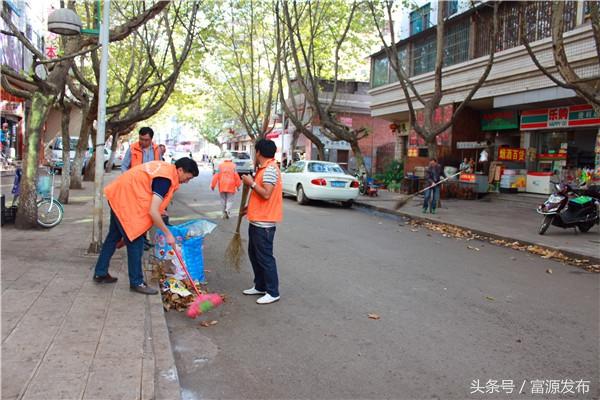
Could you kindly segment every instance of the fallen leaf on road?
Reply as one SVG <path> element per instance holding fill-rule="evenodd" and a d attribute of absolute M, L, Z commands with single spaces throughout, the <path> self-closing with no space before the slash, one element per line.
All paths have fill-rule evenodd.
<path fill-rule="evenodd" d="M 210 325 L 208 321 L 201 321 L 199 325 L 203 327 L 209 327 Z"/>
<path fill-rule="evenodd" d="M 476 247 L 471 246 L 467 246 L 467 248 L 471 250 L 480 251 L 480 249 Z"/>
<path fill-rule="evenodd" d="M 380 316 L 377 314 L 373 313 L 369 313 L 368 316 L 369 319 L 378 320 L 380 319 Z"/>
<path fill-rule="evenodd" d="M 522 340 L 521 339 L 517 339 L 516 342 L 518 343 L 522 343 Z"/>
<path fill-rule="evenodd" d="M 547 268 L 546 273 L 551 274 L 552 274 L 552 269 L 548 269 Z"/>
<path fill-rule="evenodd" d="M 420 230 L 416 229 L 411 229 L 412 232 L 417 232 Z"/>
<path fill-rule="evenodd" d="M 217 320 L 213 320 L 208 323 L 212 326 L 213 326 L 217 324 L 218 322 Z"/>
<path fill-rule="evenodd" d="M 490 296 L 486 296 L 486 299 L 490 301 L 495 301 L 495 298 Z"/>

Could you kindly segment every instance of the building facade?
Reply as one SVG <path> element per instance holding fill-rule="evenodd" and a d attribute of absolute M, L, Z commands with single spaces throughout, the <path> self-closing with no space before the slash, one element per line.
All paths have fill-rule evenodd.
<path fill-rule="evenodd" d="M 490 53 L 494 50 L 494 64 L 487 79 L 448 131 L 437 137 L 438 154 L 445 164 L 457 166 L 464 157 L 478 159 L 484 148 L 490 153 L 491 160 L 502 161 L 506 168 L 534 172 L 559 174 L 564 178 L 575 178 L 585 167 L 599 171 L 600 140 L 599 136 L 600 118 L 587 103 L 572 91 L 557 86 L 536 67 L 521 42 L 521 35 L 525 34 L 542 65 L 555 72 L 551 36 L 551 2 L 501 2 L 499 8 L 499 29 L 496 49 L 491 49 L 492 10 L 486 2 L 473 7 L 465 7 L 459 2 L 448 2 L 451 14 L 446 23 L 443 78 L 443 97 L 438 114 L 438 121 L 446 121 L 456 106 L 465 99 L 472 86 L 482 74 Z M 407 170 L 427 163 L 427 149 L 424 142 L 408 125 L 408 104 L 383 50 L 371 56 L 371 115 L 394 122 L 406 145 L 403 155 L 406 160 Z M 397 43 L 402 63 L 418 92 L 425 96 L 433 93 L 436 40 L 435 16 L 437 3 L 422 3 L 421 7 L 407 15 L 408 35 Z M 568 60 L 582 79 L 594 80 L 600 78 L 600 65 L 589 17 L 589 1 L 566 1 L 565 6 L 565 43 Z"/>

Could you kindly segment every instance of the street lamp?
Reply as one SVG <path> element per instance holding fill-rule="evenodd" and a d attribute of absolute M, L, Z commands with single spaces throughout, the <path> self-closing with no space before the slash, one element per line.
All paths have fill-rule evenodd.
<path fill-rule="evenodd" d="M 82 23 L 80 18 L 73 10 L 66 8 L 61 8 L 54 11 L 48 18 L 48 30 L 53 33 L 60 35 L 72 36 L 81 34 Z"/>
<path fill-rule="evenodd" d="M 97 132 L 95 154 L 94 202 L 92 240 L 87 253 L 99 253 L 102 241 L 102 194 L 104 163 L 105 131 L 107 74 L 108 63 L 109 23 L 110 0 L 105 0 L 99 40 L 102 48 L 98 93 Z M 80 18 L 72 9 L 62 8 L 53 12 L 48 18 L 48 31 L 62 35 L 79 35 L 82 31 L 82 23 Z M 96 23 L 99 23 L 100 3 L 99 0 L 96 5 Z M 87 29 L 82 32 L 91 35 L 97 34 L 97 29 Z"/>

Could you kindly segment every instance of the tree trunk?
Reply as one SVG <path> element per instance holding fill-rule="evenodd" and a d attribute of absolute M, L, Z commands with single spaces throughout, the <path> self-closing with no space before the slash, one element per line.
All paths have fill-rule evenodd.
<path fill-rule="evenodd" d="M 58 200 L 63 204 L 67 204 L 69 200 L 69 191 L 71 174 L 70 145 L 70 135 L 69 131 L 70 115 L 72 107 L 70 104 L 64 104 L 62 111 L 61 122 L 62 140 L 63 148 L 62 152 L 63 164 L 61 184 L 59 196 Z"/>
<path fill-rule="evenodd" d="M 437 160 L 437 145 L 435 136 L 434 136 L 431 141 L 427 141 L 428 151 L 428 157 L 429 159 L 436 158 Z"/>
<path fill-rule="evenodd" d="M 90 108 L 91 106 L 84 103 L 84 107 L 82 111 L 82 119 L 80 131 L 80 136 L 76 151 L 75 157 L 73 163 L 73 167 L 71 171 L 71 178 L 70 189 L 83 189 L 83 178 L 82 173 L 85 156 L 88 150 L 89 134 L 94 119 L 89 116 L 93 113 Z"/>
<path fill-rule="evenodd" d="M 38 227 L 37 220 L 37 190 L 36 186 L 38 174 L 39 156 L 39 150 L 42 140 L 42 128 L 45 122 L 53 100 L 53 96 L 44 94 L 40 91 L 33 93 L 31 111 L 28 121 L 26 146 L 25 151 L 26 156 L 23 162 L 23 176 L 21 182 L 19 206 L 16 218 L 15 226 L 20 229 L 29 229 Z"/>
<path fill-rule="evenodd" d="M 310 142 L 312 143 L 316 146 L 317 150 L 318 158 L 318 160 L 324 161 L 325 159 L 325 148 L 324 144 L 320 142 L 316 143 L 314 142 Z"/>
<path fill-rule="evenodd" d="M 96 139 L 97 137 L 95 128 L 92 127 L 90 130 L 92 139 L 92 147 L 93 149 L 92 156 L 87 164 L 85 168 L 83 179 L 85 181 L 94 181 L 95 177 L 95 159 L 97 155 L 95 150 L 96 148 Z M 101 156 L 103 157 L 103 153 Z"/>
<path fill-rule="evenodd" d="M 113 133 L 112 136 L 111 149 L 111 153 L 105 169 L 105 172 L 109 173 L 113 169 L 115 154 L 116 156 L 116 152 L 118 145 L 118 140 L 120 136 L 119 133 Z"/>
<path fill-rule="evenodd" d="M 350 141 L 351 148 L 354 155 L 355 160 L 357 169 L 358 169 L 359 175 L 361 175 L 364 173 L 368 173 L 364 160 L 364 158 L 361 151 L 357 141 L 353 140 L 355 141 Z"/>

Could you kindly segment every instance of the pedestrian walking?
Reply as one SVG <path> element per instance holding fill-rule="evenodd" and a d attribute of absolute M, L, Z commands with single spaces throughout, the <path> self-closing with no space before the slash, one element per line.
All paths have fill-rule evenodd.
<path fill-rule="evenodd" d="M 182 183 L 186 183 L 199 174 L 197 164 L 189 158 L 180 158 L 174 165 L 161 161 L 152 161 L 130 169 L 108 185 L 104 190 L 111 212 L 109 229 L 96 264 L 93 280 L 97 283 L 114 283 L 118 279 L 108 274 L 109 264 L 120 240 L 124 239 L 127 248 L 128 266 L 128 272 L 131 290 L 144 294 L 157 294 L 158 290 L 148 287 L 143 278 L 142 263 L 142 256 L 144 248 L 144 235 L 153 225 L 164 233 L 167 245 L 174 246 L 176 241 L 161 217 L 161 213 L 165 210 L 172 198 L 174 193 Z"/>
<path fill-rule="evenodd" d="M 248 238 L 249 236 L 248 253 L 254 274 L 254 286 L 242 292 L 246 295 L 264 295 L 257 300 L 257 304 L 268 304 L 278 301 L 280 297 L 276 260 L 273 254 L 273 245 L 276 228 L 276 224 L 282 220 L 283 213 L 282 206 L 282 186 L 281 175 L 274 158 L 276 151 L 276 145 L 272 140 L 262 139 L 255 143 L 256 159 L 259 165 L 254 179 L 249 175 L 243 175 L 242 180 L 251 190 L 248 205 L 245 211 L 249 224 Z"/>
<path fill-rule="evenodd" d="M 152 142 L 154 133 L 150 127 L 141 127 L 138 133 L 138 142 L 132 144 L 127 151 L 123 159 L 121 167 L 121 171 L 124 172 L 143 163 L 151 161 L 160 160 L 161 158 L 159 146 Z"/>
<path fill-rule="evenodd" d="M 435 214 L 437 205 L 438 205 L 440 197 L 440 187 L 439 185 L 425 191 L 424 196 L 424 200 L 422 213 L 426 213 L 430 209 L 431 214 Z M 437 159 L 432 158 L 425 172 L 426 186 L 430 186 L 434 184 L 439 182 L 442 178 L 443 173 L 441 165 L 437 163 Z"/>
<path fill-rule="evenodd" d="M 211 190 L 214 191 L 215 187 L 218 185 L 222 207 L 222 217 L 227 220 L 230 216 L 230 209 L 233 202 L 233 198 L 236 192 L 239 188 L 241 184 L 241 180 L 236 170 L 231 153 L 225 153 L 223 161 L 218 165 L 218 172 L 214 174 L 211 183 Z"/>

